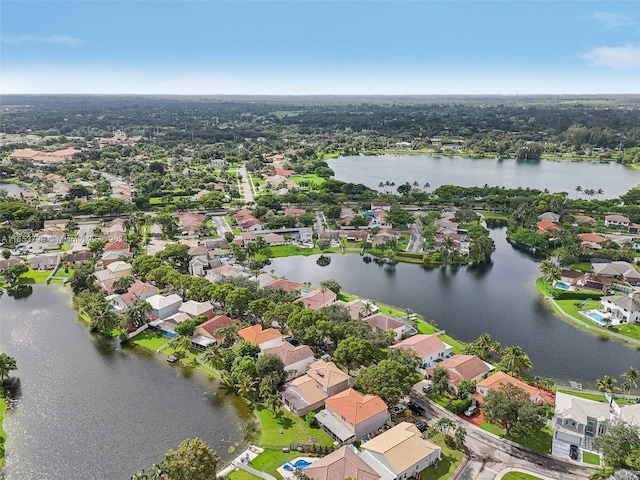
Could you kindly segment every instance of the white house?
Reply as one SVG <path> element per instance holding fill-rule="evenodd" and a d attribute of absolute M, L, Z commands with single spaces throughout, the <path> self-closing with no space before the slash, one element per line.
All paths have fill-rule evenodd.
<path fill-rule="evenodd" d="M 375 470 L 380 476 L 382 480 L 390 480 L 414 478 L 421 478 L 420 473 L 428 467 L 437 463 L 441 455 L 441 448 L 434 443 L 424 438 L 422 434 L 414 424 L 406 422 L 401 423 L 361 445 L 361 450 L 359 457 Z"/>
<path fill-rule="evenodd" d="M 632 293 L 631 295 L 611 296 L 605 296 L 601 298 L 601 310 L 606 313 L 610 314 L 611 323 L 640 323 L 640 300 L 634 297 Z"/>
<path fill-rule="evenodd" d="M 283 361 L 285 372 L 287 372 L 289 378 L 295 378 L 304 374 L 311 363 L 315 360 L 314 355 L 310 348 L 306 345 L 300 345 L 296 347 L 285 341 L 279 346 L 263 349 L 261 354 L 275 354 Z"/>
<path fill-rule="evenodd" d="M 625 216 L 621 215 L 605 215 L 605 226 L 623 226 L 628 227 L 631 222 L 629 218 Z"/>
<path fill-rule="evenodd" d="M 205 276 L 206 274 L 205 270 L 208 270 L 210 267 L 207 257 L 203 256 L 197 256 L 189 259 L 189 273 L 193 276 Z"/>
<path fill-rule="evenodd" d="M 112 274 L 115 279 L 127 276 L 132 276 L 132 265 L 126 262 L 122 261 L 117 261 L 108 265 L 106 268 Z"/>
<path fill-rule="evenodd" d="M 191 300 L 184 303 L 179 307 L 178 311 L 187 314 L 191 318 L 202 315 L 209 319 L 213 317 L 213 312 L 214 306 L 209 302 L 199 302 Z"/>
<path fill-rule="evenodd" d="M 313 241 L 313 231 L 311 228 L 305 227 L 304 228 L 300 228 L 298 234 L 300 243 L 312 243 Z"/>
<path fill-rule="evenodd" d="M 157 294 L 145 299 L 152 307 L 151 316 L 155 316 L 159 319 L 165 319 L 177 313 L 182 303 L 182 298 L 176 294 L 165 296 Z"/>

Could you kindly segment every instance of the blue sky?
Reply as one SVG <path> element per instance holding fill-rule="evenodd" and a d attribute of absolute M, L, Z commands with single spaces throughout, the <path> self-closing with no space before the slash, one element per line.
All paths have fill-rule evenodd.
<path fill-rule="evenodd" d="M 5 93 L 151 93 L 184 94 L 423 94 L 640 93 L 640 7 L 637 1 L 390 1 L 90 1 L 2 1 L 0 5 L 0 92 Z"/>

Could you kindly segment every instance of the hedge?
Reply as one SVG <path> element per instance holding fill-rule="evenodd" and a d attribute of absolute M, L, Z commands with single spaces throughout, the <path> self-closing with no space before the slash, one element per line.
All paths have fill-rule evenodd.
<path fill-rule="evenodd" d="M 552 297 L 557 300 L 577 300 L 598 299 L 604 295 L 602 293 L 581 291 L 566 291 L 554 288 L 551 292 Z"/>

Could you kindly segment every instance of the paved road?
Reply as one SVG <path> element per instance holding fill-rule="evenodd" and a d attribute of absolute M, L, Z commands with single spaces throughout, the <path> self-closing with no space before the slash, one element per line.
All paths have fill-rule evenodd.
<path fill-rule="evenodd" d="M 415 223 L 411 224 L 409 228 L 410 236 L 410 240 L 406 250 L 407 252 L 411 252 L 418 253 L 422 252 L 423 240 L 421 233 L 420 222 L 416 221 Z"/>
<path fill-rule="evenodd" d="M 586 479 L 594 472 L 594 468 L 584 466 L 575 462 L 556 459 L 549 456 L 533 453 L 495 436 L 464 420 L 425 398 L 423 394 L 415 390 L 410 397 L 425 408 L 425 416 L 430 424 L 444 417 L 452 419 L 457 424 L 464 426 L 467 431 L 467 437 L 465 443 L 469 451 L 469 461 L 456 479 L 463 480 L 493 480 L 499 472 L 507 468 L 517 468 L 529 471 L 535 474 L 545 475 L 552 478 L 572 480 Z"/>
<path fill-rule="evenodd" d="M 239 168 L 238 173 L 242 177 L 241 184 L 244 196 L 245 202 L 246 205 L 253 203 L 253 195 L 249 181 L 248 177 L 249 175 L 244 164 Z"/>
<path fill-rule="evenodd" d="M 216 215 L 211 217 L 211 219 L 215 226 L 217 232 L 219 236 L 224 237 L 225 233 L 229 232 L 233 233 L 232 229 L 229 225 L 224 215 L 219 215 L 221 216 Z"/>
<path fill-rule="evenodd" d="M 314 209 L 313 212 L 315 216 L 314 229 L 316 232 L 320 232 L 325 230 L 326 228 L 326 220 L 325 216 L 321 210 L 319 209 Z"/>
<path fill-rule="evenodd" d="M 98 224 L 97 222 L 93 223 L 85 223 L 79 224 L 78 228 L 78 233 L 76 237 L 75 243 L 79 245 L 85 246 L 91 241 L 93 237 L 94 231 Z"/>

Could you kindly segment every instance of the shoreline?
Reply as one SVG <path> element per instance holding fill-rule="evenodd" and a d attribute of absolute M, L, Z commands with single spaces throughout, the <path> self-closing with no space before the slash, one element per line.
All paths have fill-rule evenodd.
<path fill-rule="evenodd" d="M 4 415 L 7 408 L 6 403 L 5 391 L 4 386 L 0 385 L 0 469 L 1 471 L 4 462 L 5 446 L 7 435 L 4 429 Z"/>

